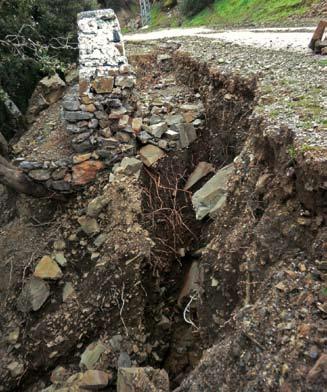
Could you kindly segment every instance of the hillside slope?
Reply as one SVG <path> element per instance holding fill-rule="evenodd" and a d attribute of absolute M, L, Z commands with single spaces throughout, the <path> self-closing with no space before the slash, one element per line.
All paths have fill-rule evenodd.
<path fill-rule="evenodd" d="M 213 4 L 202 11 L 193 17 L 189 18 L 178 14 L 177 10 L 164 11 L 162 7 L 157 2 L 153 7 L 152 24 L 154 27 L 163 26 L 175 26 L 181 23 L 186 26 L 215 25 L 221 26 L 232 25 L 267 24 L 281 24 L 294 19 L 311 18 L 322 16 L 327 14 L 327 5 L 326 1 L 312 0 L 271 0 L 268 2 L 264 0 L 216 0 Z"/>

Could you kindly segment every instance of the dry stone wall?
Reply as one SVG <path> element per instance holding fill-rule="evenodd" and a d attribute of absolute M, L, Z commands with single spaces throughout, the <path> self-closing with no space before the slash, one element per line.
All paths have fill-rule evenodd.
<path fill-rule="evenodd" d="M 80 65 L 79 70 L 79 84 L 71 89 L 63 99 L 62 116 L 66 129 L 72 140 L 71 144 L 74 155 L 55 162 L 32 162 L 24 161 L 20 163 L 20 168 L 34 180 L 40 182 L 49 189 L 58 192 L 70 193 L 77 187 L 84 185 L 93 180 L 98 172 L 127 156 L 135 155 L 135 135 L 140 129 L 139 121 L 133 121 L 135 106 L 133 102 L 133 89 L 135 85 L 136 77 L 127 61 L 119 22 L 113 10 L 109 9 L 79 13 L 78 17 Z"/>

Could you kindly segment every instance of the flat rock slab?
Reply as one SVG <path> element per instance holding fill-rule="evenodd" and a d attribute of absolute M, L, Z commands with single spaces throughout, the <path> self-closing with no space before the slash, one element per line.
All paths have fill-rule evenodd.
<path fill-rule="evenodd" d="M 45 279 L 56 280 L 60 279 L 63 275 L 62 271 L 58 265 L 52 258 L 48 256 L 44 256 L 39 262 L 36 267 L 34 272 L 34 276 L 37 278 Z"/>
<path fill-rule="evenodd" d="M 163 150 L 158 147 L 157 147 L 153 145 L 149 144 L 144 147 L 143 146 L 139 152 L 141 159 L 144 164 L 149 167 L 153 165 L 158 161 L 165 156 L 165 154 Z"/>
<path fill-rule="evenodd" d="M 195 210 L 196 214 L 196 219 L 200 220 L 207 216 L 207 215 L 212 214 L 222 207 L 225 203 L 227 191 L 227 184 L 230 177 L 234 170 L 234 166 L 235 165 L 231 164 L 221 169 L 198 191 L 193 195 L 192 200 L 193 206 Z"/>
<path fill-rule="evenodd" d="M 47 282 L 40 279 L 33 277 L 27 280 L 17 301 L 17 308 L 22 312 L 36 311 L 40 309 L 50 295 L 50 288 Z"/>

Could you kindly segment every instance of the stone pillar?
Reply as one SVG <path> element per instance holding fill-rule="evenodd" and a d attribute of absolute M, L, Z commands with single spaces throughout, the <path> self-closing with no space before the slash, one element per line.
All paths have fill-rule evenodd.
<path fill-rule="evenodd" d="M 82 153 L 97 151 L 100 158 L 109 160 L 112 155 L 119 153 L 133 138 L 131 127 L 132 118 L 134 110 L 132 103 L 132 94 L 136 79 L 125 55 L 124 45 L 119 22 L 113 10 L 107 9 L 80 13 L 78 17 L 79 45 L 79 84 L 64 101 L 63 105 L 67 131 L 73 135 L 72 146 L 75 152 Z"/>

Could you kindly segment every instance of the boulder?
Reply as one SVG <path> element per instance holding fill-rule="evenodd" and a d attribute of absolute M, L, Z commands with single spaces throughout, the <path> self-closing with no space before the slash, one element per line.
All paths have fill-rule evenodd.
<path fill-rule="evenodd" d="M 220 209 L 225 205 L 227 192 L 227 184 L 230 177 L 234 170 L 234 166 L 235 165 L 231 164 L 221 169 L 199 190 L 193 195 L 192 200 L 193 206 L 195 210 L 196 214 L 196 219 L 200 220 L 208 215 L 212 216 Z"/>
<path fill-rule="evenodd" d="M 165 370 L 154 369 L 150 367 L 144 368 L 119 368 L 118 373 L 117 388 L 117 392 L 169 392 L 169 380 L 168 375 Z"/>

